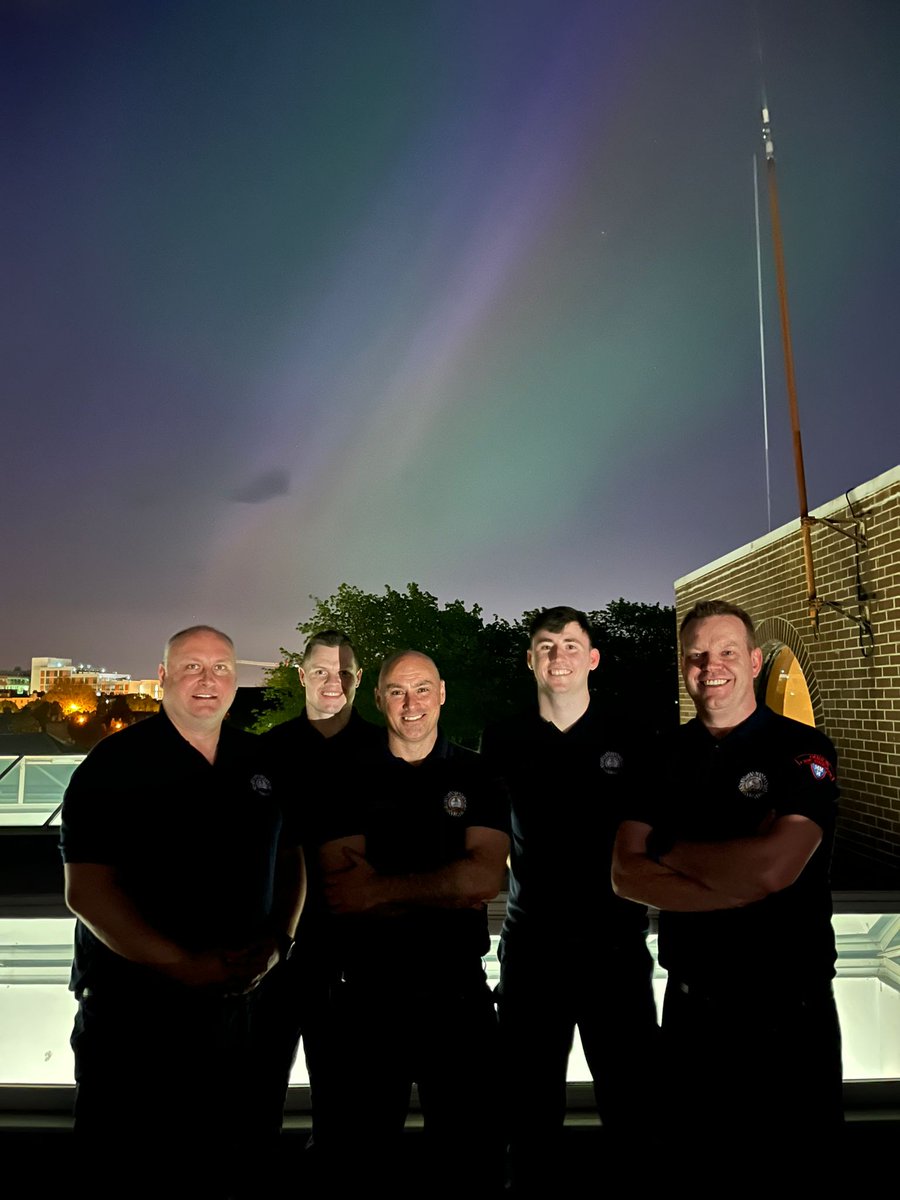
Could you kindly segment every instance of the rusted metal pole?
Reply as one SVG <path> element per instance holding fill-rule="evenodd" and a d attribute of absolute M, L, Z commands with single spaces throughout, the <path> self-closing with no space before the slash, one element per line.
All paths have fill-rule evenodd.
<path fill-rule="evenodd" d="M 817 633 L 820 602 L 816 593 L 806 486 L 788 307 L 784 259 L 774 153 L 768 110 L 765 106 L 762 110 L 762 130 L 766 156 L 768 188 L 782 337 L 793 444 L 795 471 L 800 509 L 801 535 L 807 585 L 808 615 L 813 628 Z"/>

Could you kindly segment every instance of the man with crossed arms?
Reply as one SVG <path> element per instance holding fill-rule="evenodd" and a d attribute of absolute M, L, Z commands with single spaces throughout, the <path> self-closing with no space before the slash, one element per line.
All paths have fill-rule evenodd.
<path fill-rule="evenodd" d="M 375 698 L 387 724 L 385 741 L 357 780 L 323 813 L 318 841 L 342 979 L 332 1004 L 343 1055 L 344 1112 L 328 1148 L 337 1180 L 347 1188 L 396 1189 L 397 1155 L 413 1082 L 417 1083 L 425 1122 L 429 1187 L 435 1196 L 495 1196 L 502 1180 L 502 1135 L 493 1098 L 498 1066 L 497 1019 L 481 959 L 489 948 L 486 903 L 502 888 L 508 847 L 508 796 L 477 755 L 450 743 L 437 727 L 447 690 L 432 659 L 408 649 L 389 656 L 381 667 Z"/>
<path fill-rule="evenodd" d="M 832 927 L 829 868 L 837 799 L 836 758 L 832 743 L 818 730 L 775 714 L 756 698 L 754 685 L 763 664 L 750 615 L 734 604 L 714 599 L 694 605 L 680 624 L 682 674 L 697 715 L 651 757 L 643 794 L 636 794 L 617 838 L 612 877 L 618 894 L 659 907 L 659 959 L 669 972 L 662 1029 L 670 1093 L 661 1117 L 692 1164 L 692 1181 L 715 1189 L 729 1171 L 739 1171 L 745 1183 L 762 1184 L 772 1171 L 763 1147 L 779 1146 L 781 1175 L 809 1182 L 817 1171 L 831 1172 L 832 1162 L 817 1146 L 822 1136 L 839 1132 L 842 1119 L 840 1034 L 832 990 L 836 954 Z"/>

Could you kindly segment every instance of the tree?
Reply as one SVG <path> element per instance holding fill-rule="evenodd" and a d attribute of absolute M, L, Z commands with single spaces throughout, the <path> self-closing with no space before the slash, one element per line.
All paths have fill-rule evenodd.
<path fill-rule="evenodd" d="M 89 685 L 70 679 L 62 678 L 57 681 L 52 688 L 45 693 L 44 699 L 50 702 L 57 702 L 64 713 L 81 712 L 94 712 L 97 708 L 97 694 Z"/>
<path fill-rule="evenodd" d="M 72 718 L 68 723 L 68 731 L 70 739 L 85 753 L 106 736 L 108 732 L 108 727 L 97 714 L 93 713 L 89 717 L 82 714 Z"/>
<path fill-rule="evenodd" d="M 313 615 L 297 627 L 305 640 L 324 628 L 344 631 L 355 645 L 364 674 L 356 705 L 366 719 L 381 721 L 374 704 L 375 673 L 384 657 L 395 649 L 414 648 L 434 658 L 447 684 L 447 701 L 442 716 L 442 727 L 454 741 L 477 747 L 484 725 L 533 703 L 534 685 L 525 665 L 529 612 L 514 623 L 495 615 L 486 625 L 478 604 L 469 608 L 459 599 L 444 604 L 412 582 L 402 592 L 385 585 L 384 595 L 363 592 L 359 587 L 343 584 L 326 601 L 313 596 Z M 589 615 L 596 628 L 603 664 L 597 678 L 598 691 L 613 707 L 633 714 L 649 731 L 677 721 L 677 676 L 675 672 L 675 609 L 619 600 Z M 259 714 L 256 727 L 260 732 L 302 712 L 304 699 L 296 670 L 301 652 L 282 649 L 283 663 L 269 673 L 265 696 L 270 708 Z"/>
<path fill-rule="evenodd" d="M 32 701 L 24 707 L 23 712 L 28 712 L 38 725 L 40 732 L 46 733 L 48 725 L 62 720 L 62 710 L 58 702 L 46 696 L 44 698 Z"/>
<path fill-rule="evenodd" d="M 678 724 L 678 665 L 676 617 L 674 607 L 628 601 L 621 598 L 609 603 L 605 609 L 589 613 L 601 657 L 597 686 L 604 699 L 604 704 L 623 714 L 649 732 L 665 730 Z"/>
<path fill-rule="evenodd" d="M 256 723 L 251 727 L 253 731 L 261 733 L 298 716 L 303 712 L 305 701 L 304 691 L 300 684 L 297 668 L 301 658 L 301 653 L 287 650 L 283 646 L 280 650 L 281 661 L 279 665 L 266 673 L 266 684 L 263 694 L 265 705 L 263 709 L 256 712 Z"/>
<path fill-rule="evenodd" d="M 411 582 L 403 592 L 387 586 L 381 596 L 344 583 L 333 596 L 325 600 L 313 596 L 314 611 L 308 620 L 297 625 L 305 640 L 321 629 L 340 629 L 352 639 L 365 674 L 356 705 L 366 719 L 381 722 L 374 701 L 375 674 L 384 658 L 395 649 L 414 648 L 434 658 L 447 684 L 448 697 L 441 723 L 451 737 L 465 745 L 477 746 L 485 721 L 515 707 L 516 691 L 507 674 L 514 644 L 521 637 L 515 627 L 497 617 L 485 627 L 480 606 L 467 607 L 460 599 L 441 605 L 435 596 Z M 257 729 L 267 728 L 302 711 L 303 697 L 296 671 L 300 653 L 282 650 L 284 663 L 269 674 L 266 698 L 275 705 L 275 711 L 261 714 Z"/>
<path fill-rule="evenodd" d="M 44 731 L 29 706 L 25 706 L 9 717 L 8 732 L 18 734 Z"/>
<path fill-rule="evenodd" d="M 132 715 L 127 697 L 121 693 L 101 696 L 98 700 L 97 709 L 97 715 L 107 725 L 114 720 L 126 723 L 130 723 Z"/>

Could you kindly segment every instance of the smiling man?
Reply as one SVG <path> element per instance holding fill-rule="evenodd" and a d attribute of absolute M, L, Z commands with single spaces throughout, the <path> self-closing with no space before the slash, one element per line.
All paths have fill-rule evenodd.
<path fill-rule="evenodd" d="M 617 840 L 612 877 L 618 894 L 660 907 L 659 955 L 669 974 L 662 1027 L 669 1079 L 677 1082 L 665 1120 L 685 1139 L 704 1131 L 707 1186 L 720 1184 L 719 1168 L 741 1158 L 741 1170 L 754 1171 L 760 1159 L 745 1163 L 747 1146 L 779 1145 L 784 1159 L 805 1179 L 817 1150 L 809 1139 L 838 1128 L 842 1119 L 840 1037 L 832 991 L 835 957 L 828 875 L 837 797 L 835 749 L 822 732 L 775 714 L 756 699 L 755 684 L 763 664 L 750 615 L 735 605 L 715 599 L 695 605 L 685 616 L 680 629 L 682 674 L 697 713 L 655 757 L 646 791 L 635 797 Z"/>
<path fill-rule="evenodd" d="M 504 789 L 475 754 L 449 742 L 438 727 L 447 689 L 433 660 L 408 649 L 387 657 L 380 671 L 375 698 L 387 724 L 386 743 L 358 787 L 341 798 L 322 823 L 320 854 L 340 961 L 340 984 L 334 992 L 335 1033 L 343 1054 L 343 1114 L 326 1149 L 347 1195 L 395 1190 L 398 1149 L 414 1081 L 418 1085 L 429 1152 L 428 1189 L 433 1196 L 497 1196 L 502 1176 L 502 1138 L 492 1100 L 498 1064 L 496 1015 L 482 960 L 490 945 L 486 905 L 502 887 L 508 848 L 508 802 Z"/>
<path fill-rule="evenodd" d="M 72 1040 L 76 1075 L 75 1132 L 85 1161 L 78 1167 L 97 1196 L 177 1194 L 218 1195 L 239 1187 L 259 1153 L 256 1065 L 250 1049 L 252 991 L 279 958 L 280 947 L 292 936 L 302 900 L 302 856 L 267 773 L 260 740 L 222 724 L 236 692 L 234 647 L 229 636 L 202 624 L 176 633 L 167 643 L 158 675 L 165 691 L 160 713 L 100 742 L 74 772 L 64 798 L 61 833 L 67 903 L 77 918 L 72 986 L 79 1003 Z M 103 1163 L 134 1164 L 137 1174 L 126 1179 Z"/>
<path fill-rule="evenodd" d="M 625 1154 L 643 1128 L 654 1069 L 658 1031 L 651 982 L 652 961 L 646 946 L 646 907 L 616 898 L 608 881 L 612 847 L 636 766 L 629 735 L 589 692 L 589 681 L 601 661 L 586 614 L 572 607 L 561 606 L 540 611 L 532 620 L 526 660 L 536 682 L 537 705 L 518 716 L 485 729 L 481 754 L 507 782 L 512 801 L 512 853 L 508 907 L 501 938 L 501 980 L 498 997 L 510 1111 L 510 1171 L 514 1193 L 546 1197 L 559 1191 L 561 1136 L 566 1109 L 567 1064 L 577 1026 L 594 1084 L 597 1107 L 607 1131 L 606 1149 Z"/>
<path fill-rule="evenodd" d="M 354 645 L 346 633 L 328 628 L 310 637 L 297 670 L 306 697 L 302 714 L 275 727 L 263 736 L 278 786 L 306 836 L 318 822 L 318 811 L 340 803 L 346 789 L 352 788 L 363 763 L 381 748 L 385 731 L 361 718 L 353 705 L 363 674 Z M 324 1143 L 334 1092 L 341 1084 L 332 1066 L 328 1022 L 328 1000 L 335 970 L 315 845 L 308 847 L 309 890 L 296 941 L 288 959 L 265 980 L 257 1005 L 261 1052 L 269 1078 L 264 1097 L 272 1125 L 280 1125 L 292 1067 L 301 1034 L 310 1082 L 313 1113 L 313 1144 Z"/>

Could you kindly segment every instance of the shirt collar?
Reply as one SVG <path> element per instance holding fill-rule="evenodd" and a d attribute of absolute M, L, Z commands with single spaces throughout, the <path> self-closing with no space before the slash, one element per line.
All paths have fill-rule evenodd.
<path fill-rule="evenodd" d="M 418 760 L 414 763 L 409 763 L 404 759 L 391 753 L 386 736 L 384 743 L 384 752 L 386 759 L 407 766 L 419 768 L 425 764 L 438 759 L 446 759 L 449 755 L 451 744 L 448 738 L 444 735 L 439 726 L 435 745 L 426 757 Z"/>
<path fill-rule="evenodd" d="M 156 718 L 148 718 L 160 720 L 162 736 L 172 745 L 182 747 L 208 765 L 219 764 L 231 743 L 231 736 L 230 727 L 224 723 L 220 726 L 215 764 L 209 764 L 205 756 L 192 745 L 180 732 L 168 716 L 162 703 Z"/>
<path fill-rule="evenodd" d="M 689 724 L 694 726 L 695 736 L 708 739 L 712 742 L 722 744 L 728 742 L 733 744 L 740 742 L 753 735 L 770 722 L 773 712 L 764 704 L 758 704 L 753 712 L 742 722 L 721 737 L 716 737 L 696 716 Z"/>

